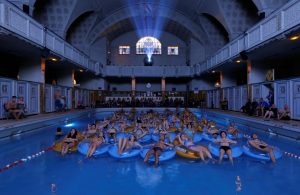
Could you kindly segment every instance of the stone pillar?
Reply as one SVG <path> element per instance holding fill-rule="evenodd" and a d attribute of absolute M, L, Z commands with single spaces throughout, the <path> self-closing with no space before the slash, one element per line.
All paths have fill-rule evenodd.
<path fill-rule="evenodd" d="M 46 64 L 46 60 L 45 58 L 41 58 L 41 72 L 42 76 L 41 76 L 43 81 L 40 85 L 40 111 L 41 113 L 45 113 L 45 99 L 46 101 L 45 92 L 45 76 Z"/>
<path fill-rule="evenodd" d="M 247 60 L 247 92 L 248 96 L 247 94 L 248 99 L 249 99 L 253 100 L 252 99 L 251 95 L 252 97 L 251 85 L 249 85 L 253 82 L 251 82 L 252 78 L 251 71 L 252 73 L 252 64 L 251 60 Z"/>
<path fill-rule="evenodd" d="M 220 79 L 219 83 L 221 89 L 223 85 L 223 73 L 224 72 L 220 71 L 220 78 L 219 81 Z M 220 101 L 224 99 L 224 97 L 223 90 L 220 90 L 220 94 L 221 92 L 220 97 Z"/>
<path fill-rule="evenodd" d="M 136 84 L 136 80 L 133 76 L 132 78 L 131 83 L 131 94 L 132 98 L 135 98 Z"/>
<path fill-rule="evenodd" d="M 162 78 L 161 81 L 161 86 L 162 100 L 166 99 L 165 98 L 166 92 L 166 82 L 165 78 Z"/>

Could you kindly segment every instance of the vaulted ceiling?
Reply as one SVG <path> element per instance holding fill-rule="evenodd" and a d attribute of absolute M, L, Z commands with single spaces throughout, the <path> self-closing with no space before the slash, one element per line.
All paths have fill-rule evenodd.
<path fill-rule="evenodd" d="M 141 20 L 165 21 L 161 30 L 171 33 L 188 43 L 191 38 L 195 39 L 207 47 L 210 47 L 210 51 L 214 51 L 222 47 L 228 42 L 243 33 L 261 19 L 260 13 L 269 14 L 289 0 L 29 0 L 29 2 L 34 8 L 33 16 L 39 21 L 73 44 L 78 47 L 87 48 L 93 44 L 98 38 L 105 37 L 110 41 L 127 32 L 132 31 L 136 31 L 137 27 L 133 21 Z"/>

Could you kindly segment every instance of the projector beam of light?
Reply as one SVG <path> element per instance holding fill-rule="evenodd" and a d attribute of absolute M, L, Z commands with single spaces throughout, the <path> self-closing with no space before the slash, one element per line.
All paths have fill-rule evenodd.
<path fill-rule="evenodd" d="M 171 0 L 138 0 L 140 1 L 134 0 L 127 0 L 127 6 L 129 7 L 129 11 L 133 14 L 131 15 L 137 15 L 136 17 L 132 17 L 132 23 L 134 24 L 138 37 L 141 38 L 147 36 L 149 36 L 154 37 L 158 39 L 161 37 L 161 33 L 164 29 L 165 24 L 167 19 L 161 16 L 164 15 L 168 15 L 168 14 L 176 2 L 177 1 Z M 151 53 L 151 51 L 148 52 Z"/>
<path fill-rule="evenodd" d="M 151 62 L 151 58 L 152 54 L 147 54 L 148 62 L 150 63 Z"/>

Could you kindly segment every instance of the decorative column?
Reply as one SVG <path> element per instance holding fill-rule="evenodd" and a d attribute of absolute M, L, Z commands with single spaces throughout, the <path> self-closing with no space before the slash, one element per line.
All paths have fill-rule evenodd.
<path fill-rule="evenodd" d="M 251 60 L 247 60 L 247 92 L 248 96 L 247 94 L 248 99 L 251 99 L 252 100 L 251 86 L 252 80 L 251 82 L 251 77 L 252 65 Z"/>
<path fill-rule="evenodd" d="M 131 83 L 131 94 L 132 98 L 135 98 L 136 84 L 136 79 L 133 77 L 132 76 Z"/>
<path fill-rule="evenodd" d="M 161 79 L 161 86 L 162 100 L 164 101 L 166 93 L 166 81 L 164 77 Z"/>
<path fill-rule="evenodd" d="M 40 112 L 43 113 L 45 112 L 45 98 L 46 100 L 45 95 L 45 76 L 46 64 L 46 60 L 45 58 L 41 58 L 41 76 L 40 93 Z"/>
<path fill-rule="evenodd" d="M 219 79 L 220 93 L 220 101 L 223 101 L 224 97 L 223 90 L 222 91 L 223 83 L 223 73 L 224 72 L 220 71 L 219 75 L 220 81 Z"/>

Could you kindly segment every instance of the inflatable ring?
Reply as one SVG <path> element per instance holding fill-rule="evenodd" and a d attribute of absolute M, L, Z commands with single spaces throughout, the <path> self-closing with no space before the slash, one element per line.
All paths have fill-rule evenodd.
<path fill-rule="evenodd" d="M 193 142 L 198 142 L 202 140 L 202 135 L 199 133 L 195 133 L 194 136 L 194 138 Z"/>
<path fill-rule="evenodd" d="M 159 157 L 159 161 L 164 161 L 169 160 L 175 157 L 176 153 L 177 152 L 173 149 L 169 150 L 166 150 L 162 151 L 162 152 Z M 140 152 L 140 156 L 143 158 L 145 158 L 145 157 L 147 153 L 150 149 L 144 149 Z M 155 159 L 154 155 L 151 155 L 148 160 L 152 162 L 156 161 L 155 160 Z"/>
<path fill-rule="evenodd" d="M 199 132 L 202 133 L 203 131 L 202 127 L 198 126 L 200 127 L 195 127 L 194 130 L 195 132 Z"/>
<path fill-rule="evenodd" d="M 78 152 L 84 155 L 86 155 L 88 151 L 89 147 L 91 141 L 87 140 L 85 141 L 83 141 L 78 144 Z M 94 151 L 93 156 L 97 156 L 103 154 L 107 152 L 110 146 L 111 145 L 105 144 L 101 144 L 100 146 L 96 148 L 95 153 Z"/>
<path fill-rule="evenodd" d="M 168 131 L 173 132 L 177 132 L 178 130 L 178 128 L 174 127 L 170 127 L 168 130 Z"/>
<path fill-rule="evenodd" d="M 150 141 L 152 137 L 150 134 L 146 134 L 146 135 L 139 139 L 138 142 L 142 143 Z"/>
<path fill-rule="evenodd" d="M 242 147 L 241 147 L 237 145 L 236 145 L 232 147 L 231 146 L 232 153 L 232 157 L 235 158 L 236 158 L 242 155 L 243 153 Z M 209 144 L 208 148 L 209 150 L 213 155 L 218 157 L 220 153 L 219 145 L 215 144 Z M 227 154 L 224 154 L 224 158 L 228 158 Z"/>
<path fill-rule="evenodd" d="M 208 121 L 207 124 L 211 126 L 215 126 L 216 124 L 216 122 L 212 121 Z"/>
<path fill-rule="evenodd" d="M 56 143 L 55 143 L 52 148 L 53 148 L 53 150 L 57 152 L 61 152 L 63 143 L 63 141 L 61 141 Z M 77 150 L 77 145 L 79 144 L 75 144 L 73 147 L 69 148 L 69 151 L 74 152 L 78 151 Z"/>
<path fill-rule="evenodd" d="M 243 138 L 243 135 L 240 133 L 239 132 L 237 137 L 234 135 L 228 133 L 227 136 L 229 139 L 239 139 Z"/>
<path fill-rule="evenodd" d="M 116 145 L 112 146 L 108 151 L 109 155 L 115 158 L 124 159 L 124 158 L 128 158 L 136 156 L 140 154 L 141 149 L 136 149 L 134 148 L 130 150 L 126 151 L 121 154 L 118 153 L 118 146 Z"/>
<path fill-rule="evenodd" d="M 153 133 L 155 131 L 155 127 L 150 127 L 149 130 L 150 133 Z"/>
<path fill-rule="evenodd" d="M 204 139 L 208 141 L 212 141 L 216 139 L 217 137 L 218 136 L 213 136 L 209 134 L 205 133 L 202 134 Z"/>
<path fill-rule="evenodd" d="M 176 154 L 182 157 L 190 159 L 200 159 L 200 155 L 196 152 L 192 150 L 185 146 L 181 145 L 177 146 L 176 147 Z"/>
<path fill-rule="evenodd" d="M 78 133 L 78 140 L 73 147 L 69 148 L 69 151 L 72 152 L 76 152 L 77 150 L 78 143 L 84 139 L 84 135 L 83 137 L 82 135 Z M 63 143 L 64 143 L 63 139 L 62 141 L 60 141 L 56 143 L 52 146 L 53 150 L 57 152 L 61 152 Z"/>
<path fill-rule="evenodd" d="M 271 161 L 269 160 L 271 160 L 269 154 L 258 150 L 258 149 L 253 148 L 250 146 L 244 145 L 243 147 L 243 151 L 247 156 L 261 160 Z M 282 157 L 282 153 L 279 148 L 275 148 L 273 151 L 275 158 L 276 159 L 278 159 Z"/>
<path fill-rule="evenodd" d="M 133 132 L 134 128 L 135 127 L 129 126 L 131 127 L 126 127 L 124 131 L 126 132 L 124 133 L 128 133 Z"/>

